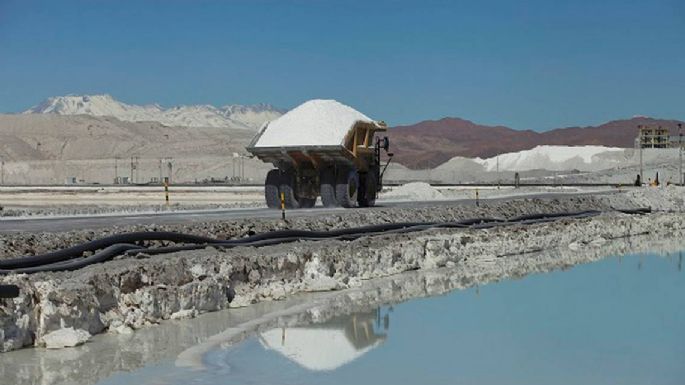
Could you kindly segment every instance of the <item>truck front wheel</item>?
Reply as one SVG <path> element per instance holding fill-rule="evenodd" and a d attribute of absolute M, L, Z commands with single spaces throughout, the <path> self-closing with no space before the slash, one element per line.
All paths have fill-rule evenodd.
<path fill-rule="evenodd" d="M 317 199 L 308 198 L 304 198 L 300 197 L 298 201 L 300 208 L 311 208 L 315 206 L 316 200 Z"/>
<path fill-rule="evenodd" d="M 267 174 L 265 182 L 265 198 L 268 209 L 269 208 L 275 209 L 280 208 L 280 198 L 279 187 L 281 183 L 281 179 L 280 170 L 276 169 L 271 169 Z"/>
<path fill-rule="evenodd" d="M 336 199 L 342 207 L 349 208 L 356 206 L 359 186 L 359 176 L 356 170 L 352 169 L 347 172 L 343 172 L 338 175 L 338 180 L 336 184 Z"/>

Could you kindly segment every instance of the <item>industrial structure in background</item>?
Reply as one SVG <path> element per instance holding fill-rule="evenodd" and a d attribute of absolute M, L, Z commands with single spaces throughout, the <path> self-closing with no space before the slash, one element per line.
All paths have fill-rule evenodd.
<path fill-rule="evenodd" d="M 374 205 L 377 195 L 381 190 L 383 174 L 393 154 L 388 152 L 389 142 L 388 137 L 376 138 L 374 134 L 388 130 L 383 121 L 374 121 L 350 107 L 333 100 L 312 100 L 301 105 L 275 120 L 264 125 L 246 149 L 262 161 L 272 163 L 276 168 L 268 172 L 265 183 L 265 197 L 268 208 L 308 208 L 313 207 L 319 195 L 325 207 L 366 207 Z M 387 153 L 388 161 L 381 170 L 381 149 Z"/>
<path fill-rule="evenodd" d="M 117 157 L 114 158 L 114 173 L 113 184 L 117 185 L 138 184 L 158 184 L 171 183 L 173 171 L 173 158 L 170 157 L 158 158 L 158 177 L 156 176 L 150 177 L 149 181 L 140 182 L 139 171 L 141 167 L 141 160 L 139 156 L 131 156 L 129 170 L 130 175 L 126 176 L 120 175 L 119 164 L 121 158 Z M 150 164 L 151 159 L 146 159 Z"/>
<path fill-rule="evenodd" d="M 639 135 L 639 144 L 640 148 L 670 148 L 672 144 L 668 128 L 660 126 L 638 125 Z"/>
<path fill-rule="evenodd" d="M 683 132 L 682 123 L 677 123 L 677 134 L 672 134 L 669 128 L 660 126 L 646 125 L 638 125 L 638 136 L 636 139 L 636 145 L 640 151 L 640 179 L 644 182 L 643 171 L 643 158 L 642 149 L 662 149 L 677 148 L 679 152 L 678 163 L 679 185 L 685 185 L 685 174 L 683 171 L 683 151 L 685 144 L 683 141 Z"/>

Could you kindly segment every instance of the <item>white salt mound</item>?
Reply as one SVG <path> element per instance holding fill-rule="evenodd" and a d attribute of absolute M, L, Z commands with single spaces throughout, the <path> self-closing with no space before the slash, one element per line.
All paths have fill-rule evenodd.
<path fill-rule="evenodd" d="M 442 193 L 427 183 L 423 182 L 412 182 L 395 188 L 384 194 L 384 198 L 395 199 L 418 200 L 440 200 L 445 198 Z"/>
<path fill-rule="evenodd" d="M 529 150 L 502 154 L 498 156 L 486 159 L 475 158 L 475 161 L 482 164 L 489 171 L 495 171 L 499 162 L 499 171 L 520 171 L 541 169 L 552 170 L 566 170 L 577 169 L 583 171 L 587 171 L 613 168 L 625 161 L 623 155 L 626 149 L 620 148 L 590 145 L 582 146 L 541 145 Z"/>
<path fill-rule="evenodd" d="M 261 136 L 253 146 L 258 147 L 312 146 L 343 145 L 344 138 L 353 126 L 360 121 L 370 123 L 374 122 L 369 117 L 350 107 L 334 100 L 323 100 L 317 99 L 308 101 L 267 124 L 262 129 Z"/>

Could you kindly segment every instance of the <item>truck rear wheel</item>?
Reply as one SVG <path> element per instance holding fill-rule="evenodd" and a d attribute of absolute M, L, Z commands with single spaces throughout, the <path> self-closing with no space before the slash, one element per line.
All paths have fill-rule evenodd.
<path fill-rule="evenodd" d="M 301 209 L 302 208 L 311 208 L 315 206 L 316 200 L 317 199 L 307 198 L 299 198 L 298 202 Z"/>
<path fill-rule="evenodd" d="M 359 185 L 359 177 L 356 170 L 353 169 L 346 172 L 340 173 L 338 176 L 338 180 L 336 184 L 336 199 L 342 207 L 349 208 L 357 206 L 357 200 Z"/>
<path fill-rule="evenodd" d="M 358 202 L 360 207 L 374 207 L 377 194 L 377 186 L 376 175 L 373 171 L 366 173 L 363 184 L 362 182 L 359 189 Z"/>
<path fill-rule="evenodd" d="M 281 182 L 280 170 L 276 169 L 271 169 L 267 174 L 265 182 L 265 198 L 268 209 L 269 208 L 275 209 L 280 208 L 280 194 L 279 190 Z"/>
<path fill-rule="evenodd" d="M 336 180 L 335 173 L 333 168 L 322 169 L 320 176 L 320 194 L 322 202 L 325 207 L 336 207 L 341 206 L 336 198 Z"/>
<path fill-rule="evenodd" d="M 291 209 L 296 209 L 300 207 L 300 205 L 295 192 L 295 176 L 293 172 L 289 171 L 281 174 L 280 187 L 280 191 L 284 196 L 285 203 L 285 207 Z"/>

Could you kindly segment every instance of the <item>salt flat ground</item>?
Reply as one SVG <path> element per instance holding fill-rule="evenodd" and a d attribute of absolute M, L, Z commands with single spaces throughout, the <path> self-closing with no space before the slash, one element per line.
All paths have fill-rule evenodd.
<path fill-rule="evenodd" d="M 7 207 L 17 206 L 28 207 L 37 207 L 59 205 L 114 205 L 165 204 L 165 190 L 163 186 L 90 187 L 76 186 L 52 186 L 50 187 L 0 187 L 0 201 Z M 169 190 L 169 195 L 174 202 L 188 204 L 218 204 L 248 202 L 255 202 L 263 199 L 263 188 L 248 186 L 177 187 L 171 186 Z"/>
<path fill-rule="evenodd" d="M 163 186 L 1 186 L 0 191 L 0 217 L 55 216 L 159 212 L 168 211 L 199 210 L 237 208 L 265 208 L 263 186 L 170 186 L 169 191 L 169 205 L 165 199 L 165 192 Z M 611 188 L 569 187 L 523 187 L 516 189 L 512 187 L 475 186 L 463 187 L 453 186 L 435 187 L 420 181 L 396 187 L 386 187 L 380 195 L 378 202 L 418 202 L 469 199 L 475 199 L 477 192 L 479 199 L 497 198 L 554 193 L 581 193 L 611 190 Z"/>
<path fill-rule="evenodd" d="M 99 187 L 71 186 L 29 187 L 6 187 L 0 187 L 0 205 L 4 209 L 0 212 L 0 216 L 7 217 L 98 214 L 137 212 L 152 212 L 207 209 L 263 207 L 263 187 L 237 186 L 209 186 L 177 187 L 173 186 L 169 188 L 169 203 L 166 202 L 166 194 L 163 186 L 108 186 Z"/>

